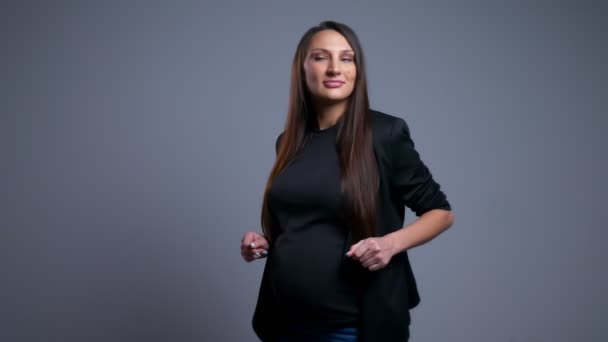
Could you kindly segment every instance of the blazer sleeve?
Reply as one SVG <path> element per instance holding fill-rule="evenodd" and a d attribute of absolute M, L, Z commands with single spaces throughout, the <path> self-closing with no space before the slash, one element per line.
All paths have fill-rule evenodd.
<path fill-rule="evenodd" d="M 409 208 L 419 216 L 432 209 L 442 209 L 451 210 L 451 207 L 445 195 L 440 188 L 440 185 L 434 180 L 432 175 L 428 168 L 422 161 L 413 141 L 410 136 L 409 128 L 404 119 L 398 118 L 392 128 L 390 138 L 390 153 L 391 167 L 390 174 L 391 190 L 401 203 Z"/>

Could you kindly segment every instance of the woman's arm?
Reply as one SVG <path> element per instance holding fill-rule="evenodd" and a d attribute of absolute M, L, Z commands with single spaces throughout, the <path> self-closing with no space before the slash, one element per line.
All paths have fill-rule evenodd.
<path fill-rule="evenodd" d="M 389 141 L 390 147 L 390 164 L 389 181 L 392 192 L 398 200 L 397 206 L 404 205 L 412 210 L 419 218 L 413 223 L 381 237 L 372 237 L 364 239 L 351 246 L 346 255 L 361 262 L 362 266 L 372 271 L 386 267 L 394 255 L 428 242 L 448 228 L 453 224 L 454 218 L 450 204 L 429 170 L 420 157 L 411 138 L 408 126 L 404 119 L 397 119 L 393 127 Z"/>
<path fill-rule="evenodd" d="M 454 216 L 451 210 L 439 209 L 434 209 L 424 213 L 413 223 L 382 237 L 373 237 L 364 239 L 353 245 L 345 255 L 359 261 L 364 268 L 374 271 L 384 268 L 389 263 L 393 256 L 397 254 L 429 241 L 450 227 L 454 221 Z"/>
<path fill-rule="evenodd" d="M 420 216 L 417 220 L 402 228 L 384 236 L 393 248 L 393 255 L 397 254 L 423 244 L 430 241 L 453 225 L 454 221 L 454 215 L 451 210 L 433 209 Z"/>

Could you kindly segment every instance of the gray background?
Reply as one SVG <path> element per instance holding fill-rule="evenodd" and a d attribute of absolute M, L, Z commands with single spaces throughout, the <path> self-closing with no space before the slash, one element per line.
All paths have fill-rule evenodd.
<path fill-rule="evenodd" d="M 238 252 L 242 233 L 258 229 L 262 190 L 275 157 L 274 143 L 283 126 L 287 104 L 290 64 L 298 39 L 308 27 L 328 18 L 345 22 L 359 34 L 367 59 L 372 107 L 406 119 L 419 152 L 450 199 L 456 214 L 456 224 L 439 238 L 410 252 L 423 300 L 412 312 L 412 341 L 606 341 L 607 276 L 605 203 L 607 164 L 605 134 L 607 126 L 606 8 L 601 1 L 539 2 L 386 1 L 168 2 L 2 2 L 1 106 L 0 341 L 255 341 L 250 323 L 264 262 L 245 263 Z"/>

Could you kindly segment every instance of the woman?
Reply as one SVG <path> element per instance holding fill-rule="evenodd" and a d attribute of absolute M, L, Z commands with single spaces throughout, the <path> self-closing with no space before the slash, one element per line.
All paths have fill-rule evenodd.
<path fill-rule="evenodd" d="M 352 29 L 341 23 L 326 21 L 308 30 L 299 41 L 292 65 L 289 110 L 284 131 L 276 140 L 277 157 L 266 186 L 263 200 L 261 222 L 263 233 L 247 232 L 242 238 L 241 253 L 247 262 L 267 257 L 253 320 L 254 331 L 262 341 L 407 341 L 409 337 L 410 309 L 418 304 L 419 298 L 406 250 L 429 241 L 454 224 L 450 204 L 417 153 L 404 120 L 369 108 L 364 59 L 359 41 Z M 402 228 L 406 205 L 420 217 L 414 223 Z"/>

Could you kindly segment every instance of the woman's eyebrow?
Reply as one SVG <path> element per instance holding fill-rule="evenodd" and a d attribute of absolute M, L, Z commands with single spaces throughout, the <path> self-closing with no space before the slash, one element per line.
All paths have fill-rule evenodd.
<path fill-rule="evenodd" d="M 310 50 L 312 51 L 310 52 L 317 50 L 325 52 L 330 52 L 329 50 L 322 48 L 314 48 Z M 343 52 L 352 53 L 354 54 L 354 51 L 350 49 L 346 49 L 339 52 L 345 53 Z"/>

